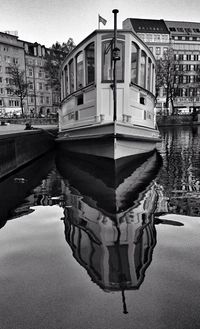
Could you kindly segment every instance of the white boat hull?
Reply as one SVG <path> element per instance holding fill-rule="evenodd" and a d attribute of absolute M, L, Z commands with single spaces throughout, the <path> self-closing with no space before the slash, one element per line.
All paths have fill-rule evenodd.
<path fill-rule="evenodd" d="M 159 131 L 145 127 L 131 125 L 115 122 L 110 123 L 93 125 L 85 127 L 81 127 L 74 129 L 69 129 L 59 135 L 57 141 L 60 145 L 62 149 L 76 153 L 92 155 L 114 159 L 118 159 L 129 156 L 140 154 L 147 153 L 156 149 L 156 144 L 160 141 L 159 136 Z"/>

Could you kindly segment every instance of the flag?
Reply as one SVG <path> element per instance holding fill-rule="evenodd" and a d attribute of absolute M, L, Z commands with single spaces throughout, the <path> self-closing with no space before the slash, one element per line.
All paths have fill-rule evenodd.
<path fill-rule="evenodd" d="M 101 24 L 106 25 L 107 21 L 107 20 L 103 18 L 103 17 L 99 15 L 99 23 L 103 23 Z"/>

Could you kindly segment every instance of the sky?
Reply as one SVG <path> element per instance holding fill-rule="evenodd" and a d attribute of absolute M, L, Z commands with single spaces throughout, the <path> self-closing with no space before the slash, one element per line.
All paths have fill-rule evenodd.
<path fill-rule="evenodd" d="M 72 37 L 76 45 L 84 39 L 89 34 L 93 31 L 98 28 L 98 13 L 107 20 L 106 26 L 101 24 L 101 28 L 113 28 L 113 18 L 112 9 L 118 9 L 119 13 L 117 19 L 117 24 L 118 28 L 122 28 L 122 22 L 127 18 L 140 18 L 159 19 L 185 21 L 200 22 L 200 1 L 198 0 L 143 0 L 52 0 L 0 0 L 0 32 L 18 30 L 18 35 L 20 40 L 32 42 L 37 42 L 48 47 L 57 41 L 61 43 L 66 41 Z"/>

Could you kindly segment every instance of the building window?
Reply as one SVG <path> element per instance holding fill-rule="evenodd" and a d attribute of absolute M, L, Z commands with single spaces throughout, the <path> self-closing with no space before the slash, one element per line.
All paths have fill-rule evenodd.
<path fill-rule="evenodd" d="M 11 67 L 5 67 L 5 72 L 6 74 L 10 74 L 11 72 Z"/>
<path fill-rule="evenodd" d="M 12 107 L 19 107 L 19 101 L 17 100 L 9 100 L 9 106 Z"/>
<path fill-rule="evenodd" d="M 131 82 L 137 84 L 137 75 L 138 59 L 138 48 L 136 44 L 132 42 L 131 51 Z"/>
<path fill-rule="evenodd" d="M 33 83 L 31 82 L 29 82 L 29 89 L 32 90 L 33 90 Z"/>
<path fill-rule="evenodd" d="M 19 59 L 17 58 L 13 58 L 13 62 L 14 64 L 18 64 L 19 63 Z"/>
<path fill-rule="evenodd" d="M 33 72 L 32 68 L 29 68 L 28 72 L 29 76 L 33 76 Z"/>
<path fill-rule="evenodd" d="M 10 64 L 11 63 L 11 59 L 10 56 L 5 56 L 5 58 L 4 58 L 6 63 Z"/>
<path fill-rule="evenodd" d="M 161 41 L 161 35 L 159 34 L 155 34 L 154 37 L 154 41 L 157 42 Z"/>
<path fill-rule="evenodd" d="M 94 82 L 95 80 L 95 53 L 94 42 L 93 42 L 86 47 L 85 52 L 86 70 L 86 85 L 87 85 Z"/>
<path fill-rule="evenodd" d="M 161 48 L 160 47 L 156 47 L 156 55 L 160 55 L 161 53 Z"/>
<path fill-rule="evenodd" d="M 191 33 L 192 32 L 191 28 L 185 28 L 185 30 L 187 33 Z"/>
<path fill-rule="evenodd" d="M 152 42 L 153 40 L 153 35 L 151 34 L 147 34 L 146 37 L 146 41 L 148 42 Z"/>
<path fill-rule="evenodd" d="M 79 89 L 83 87 L 83 52 L 81 52 L 77 55 L 76 60 L 76 89 Z"/>
<path fill-rule="evenodd" d="M 40 69 L 38 73 L 38 77 L 41 78 L 42 78 L 42 74 L 43 74 L 42 70 Z"/>
<path fill-rule="evenodd" d="M 40 96 L 40 104 L 43 104 L 43 100 L 44 100 L 43 96 Z"/>
<path fill-rule="evenodd" d="M 49 104 L 50 104 L 50 97 L 48 95 L 46 98 L 46 103 Z"/>
<path fill-rule="evenodd" d="M 3 79 L 2 81 L 2 77 L 0 77 L 0 83 L 2 83 Z"/>

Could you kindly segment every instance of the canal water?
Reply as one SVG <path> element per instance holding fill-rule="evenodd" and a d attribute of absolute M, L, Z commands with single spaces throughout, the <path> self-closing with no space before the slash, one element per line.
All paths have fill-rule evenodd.
<path fill-rule="evenodd" d="M 110 163 L 87 161 L 64 156 L 58 152 L 48 154 L 0 182 L 0 329 L 168 329 L 198 329 L 200 321 L 199 309 L 200 299 L 200 157 L 200 127 L 192 128 L 162 129 L 162 143 L 158 144 L 159 153 L 150 154 L 147 158 L 139 158 L 137 162 L 119 165 L 117 178 L 113 177 Z"/>

